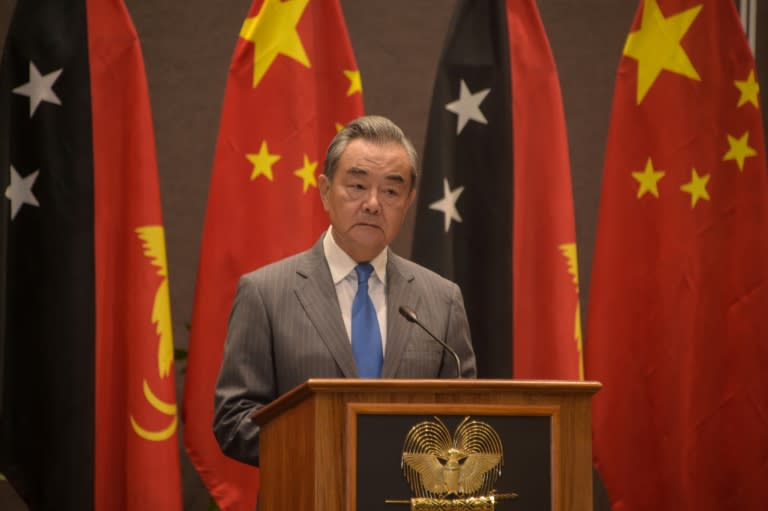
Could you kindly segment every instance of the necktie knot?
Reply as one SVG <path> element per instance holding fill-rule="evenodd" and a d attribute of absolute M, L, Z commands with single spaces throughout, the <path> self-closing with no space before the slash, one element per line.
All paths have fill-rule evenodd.
<path fill-rule="evenodd" d="M 367 286 L 368 281 L 373 270 L 373 266 L 369 263 L 361 263 L 356 266 L 355 270 L 357 274 L 358 281 L 358 285 L 363 284 Z"/>

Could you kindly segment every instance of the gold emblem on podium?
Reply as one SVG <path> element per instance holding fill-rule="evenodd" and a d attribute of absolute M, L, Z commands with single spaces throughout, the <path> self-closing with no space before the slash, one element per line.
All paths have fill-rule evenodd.
<path fill-rule="evenodd" d="M 494 487 L 503 467 L 503 446 L 498 433 L 487 423 L 465 417 L 456 429 L 453 435 L 438 417 L 433 421 L 423 421 L 412 427 L 405 439 L 401 465 L 405 477 L 415 496 L 409 500 L 386 500 L 391 504 L 411 504 L 411 511 L 494 511 L 497 501 L 517 498 L 515 493 L 496 493 Z"/>

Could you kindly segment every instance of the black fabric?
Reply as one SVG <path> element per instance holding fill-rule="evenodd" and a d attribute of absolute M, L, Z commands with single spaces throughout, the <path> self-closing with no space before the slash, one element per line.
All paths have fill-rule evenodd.
<path fill-rule="evenodd" d="M 463 293 L 477 357 L 478 376 L 482 378 L 508 378 L 512 376 L 512 267 L 513 182 L 512 113 L 511 81 L 509 67 L 509 44 L 504 2 L 496 0 L 462 0 L 457 8 L 439 66 L 434 88 L 422 168 L 423 176 L 419 190 L 412 256 L 415 261 L 458 283 Z M 459 98 L 460 80 L 464 80 L 471 93 L 491 89 L 479 106 L 488 124 L 470 120 L 457 135 L 457 115 L 445 107 Z M 452 221 L 448 233 L 444 227 L 444 214 L 428 207 L 443 197 L 444 178 L 452 190 L 464 186 L 456 204 L 462 222 Z"/>
<path fill-rule="evenodd" d="M 19 1 L 10 27 L 0 70 L 0 101 L 3 125 L 0 129 L 0 159 L 3 191 L 8 189 L 11 165 L 22 179 L 39 170 L 31 190 L 39 205 L 22 204 L 13 219 L 10 199 L 4 196 L 0 228 L 0 250 L 3 274 L 2 309 L 2 411 L 0 417 L 0 469 L 33 510 L 93 510 L 94 356 L 94 256 L 93 169 L 86 9 L 84 0 Z M 59 69 L 63 70 L 52 87 L 62 105 L 41 101 L 30 118 L 30 97 L 12 91 L 30 81 L 30 60 L 44 76 Z"/>

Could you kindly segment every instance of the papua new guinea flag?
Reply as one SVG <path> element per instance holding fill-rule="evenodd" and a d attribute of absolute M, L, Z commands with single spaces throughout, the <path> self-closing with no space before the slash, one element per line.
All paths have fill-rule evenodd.
<path fill-rule="evenodd" d="M 11 24 L 0 70 L 0 184 L 4 193 L 0 215 L 0 320 L 0 346 L 2 350 L 2 408 L 0 412 L 0 469 L 33 510 L 181 510 L 173 356 L 167 269 L 152 125 L 143 63 L 137 37 L 122 0 L 18 0 Z"/>

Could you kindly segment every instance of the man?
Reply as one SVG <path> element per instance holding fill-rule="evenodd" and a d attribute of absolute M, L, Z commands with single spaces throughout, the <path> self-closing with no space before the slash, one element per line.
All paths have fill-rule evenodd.
<path fill-rule="evenodd" d="M 214 433 L 224 453 L 238 460 L 258 466 L 258 428 L 250 419 L 253 412 L 309 378 L 328 377 L 436 378 L 457 376 L 454 359 L 431 337 L 399 314 L 402 305 L 419 312 L 421 321 L 460 355 L 463 377 L 476 377 L 475 359 L 461 293 L 457 285 L 393 253 L 387 246 L 395 237 L 415 196 L 418 155 L 399 127 L 384 117 L 364 116 L 352 122 L 339 132 L 328 148 L 323 174 L 318 182 L 323 204 L 332 226 L 311 249 L 241 277 L 231 313 L 223 361 L 215 393 Z"/>

